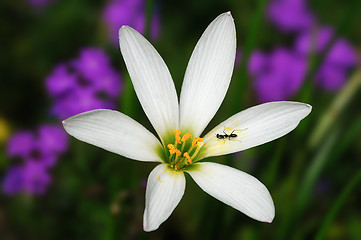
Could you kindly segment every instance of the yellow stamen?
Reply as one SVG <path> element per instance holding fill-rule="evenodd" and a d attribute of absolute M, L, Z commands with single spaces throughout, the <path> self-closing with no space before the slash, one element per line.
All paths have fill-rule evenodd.
<path fill-rule="evenodd" d="M 181 131 L 179 129 L 173 130 L 171 131 L 175 133 L 175 139 L 177 143 L 181 143 L 181 138 L 180 137 Z"/>
<path fill-rule="evenodd" d="M 177 149 L 175 148 L 173 144 L 168 144 L 167 146 L 169 149 L 169 151 L 171 155 L 175 153 L 176 153 L 177 156 L 180 156 L 181 154 L 181 152 Z"/>
<path fill-rule="evenodd" d="M 189 164 L 187 163 L 192 164 L 193 163 L 188 153 L 186 152 L 182 155 L 187 158 L 186 164 Z"/>
<path fill-rule="evenodd" d="M 176 150 L 176 155 L 179 156 L 181 155 L 181 153 L 177 148 Z"/>
<path fill-rule="evenodd" d="M 182 138 L 181 140 L 183 143 L 188 140 L 188 139 L 192 137 L 192 134 L 190 133 L 185 133 Z"/>
<path fill-rule="evenodd" d="M 177 149 L 175 148 L 173 144 L 168 144 L 167 146 L 169 149 L 169 151 L 171 155 L 175 153 L 176 153 Z"/>
<path fill-rule="evenodd" d="M 194 146 L 194 147 L 198 145 L 198 142 L 203 142 L 203 138 L 197 137 L 196 136 L 192 142 L 192 146 Z"/>

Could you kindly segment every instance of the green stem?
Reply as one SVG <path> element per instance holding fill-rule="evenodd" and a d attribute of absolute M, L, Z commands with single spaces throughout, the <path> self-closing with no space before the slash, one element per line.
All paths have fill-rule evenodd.
<path fill-rule="evenodd" d="M 345 107 L 350 101 L 357 91 L 361 86 L 361 69 L 358 69 L 352 76 L 345 86 L 342 90 L 336 97 L 329 107 L 323 115 L 321 119 L 316 126 L 314 131 L 310 138 L 309 145 L 311 148 L 315 148 L 325 136 L 329 131 L 329 130 L 336 121 L 341 114 Z"/>

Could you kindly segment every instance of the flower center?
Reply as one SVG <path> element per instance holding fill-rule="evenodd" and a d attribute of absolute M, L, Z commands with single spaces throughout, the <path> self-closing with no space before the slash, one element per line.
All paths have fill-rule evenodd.
<path fill-rule="evenodd" d="M 191 133 L 186 133 L 181 136 L 181 131 L 179 129 L 171 131 L 175 134 L 175 140 L 174 144 L 168 144 L 167 147 L 169 150 L 170 155 L 169 156 L 169 166 L 175 170 L 181 170 L 187 166 L 193 164 L 193 160 L 197 155 L 199 151 L 204 144 L 203 139 L 199 137 L 195 137 L 193 138 Z"/>

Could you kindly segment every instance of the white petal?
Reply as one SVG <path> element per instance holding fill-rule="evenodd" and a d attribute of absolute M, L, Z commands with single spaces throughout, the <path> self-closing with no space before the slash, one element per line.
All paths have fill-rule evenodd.
<path fill-rule="evenodd" d="M 255 106 L 240 112 L 236 114 L 220 124 L 204 136 L 204 140 L 205 144 L 202 149 L 204 154 L 202 157 L 221 155 L 241 151 L 271 141 L 285 135 L 297 127 L 300 121 L 310 113 L 312 108 L 310 105 L 297 102 L 281 101 L 277 102 L 271 102 Z M 216 134 L 220 134 L 224 135 L 224 132 L 229 135 L 233 132 L 237 137 L 225 139 L 217 139 Z"/>
<path fill-rule="evenodd" d="M 166 164 L 161 164 L 154 168 L 150 174 L 148 180 L 146 191 L 146 205 L 144 214 L 143 225 L 145 231 L 152 231 L 157 229 L 171 214 L 180 201 L 184 193 L 185 187 L 185 178 L 183 172 L 175 172 L 168 168 Z"/>
<path fill-rule="evenodd" d="M 189 62 L 185 75 L 180 98 L 180 120 L 181 130 L 192 132 L 194 136 L 199 136 L 217 111 L 223 100 L 228 89 L 232 74 L 234 65 L 236 49 L 236 35 L 234 21 L 229 11 L 217 17 L 207 28 L 196 45 Z"/>
<path fill-rule="evenodd" d="M 161 138 L 166 134 L 170 133 L 171 130 L 178 129 L 179 115 L 178 100 L 174 84 L 168 69 L 162 58 L 151 44 L 140 34 L 135 30 L 127 26 L 123 26 L 119 31 L 119 36 L 120 48 L 126 65 L 139 100 L 145 112 L 151 123 Z"/>
<path fill-rule="evenodd" d="M 161 162 L 160 158 L 157 153 L 158 150 L 162 148 L 160 143 L 154 135 L 133 119 L 117 111 L 102 109 L 98 109 L 73 116 L 63 121 L 63 126 L 68 133 L 77 139 L 129 158 L 141 161 L 154 161 Z"/>
<path fill-rule="evenodd" d="M 194 170 L 188 172 L 198 185 L 206 192 L 215 198 L 236 209 L 242 212 L 248 216 L 259 221 L 268 222 L 272 222 L 275 212 L 273 201 L 266 187 L 258 180 L 254 177 L 246 173 L 230 167 L 215 163 L 203 162 L 194 164 Z"/>

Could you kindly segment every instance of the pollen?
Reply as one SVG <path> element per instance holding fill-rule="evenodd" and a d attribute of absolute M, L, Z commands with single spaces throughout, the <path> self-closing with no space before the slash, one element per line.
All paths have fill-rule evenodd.
<path fill-rule="evenodd" d="M 158 181 L 161 182 L 162 182 L 161 177 L 160 179 L 160 174 L 158 177 Z"/>

